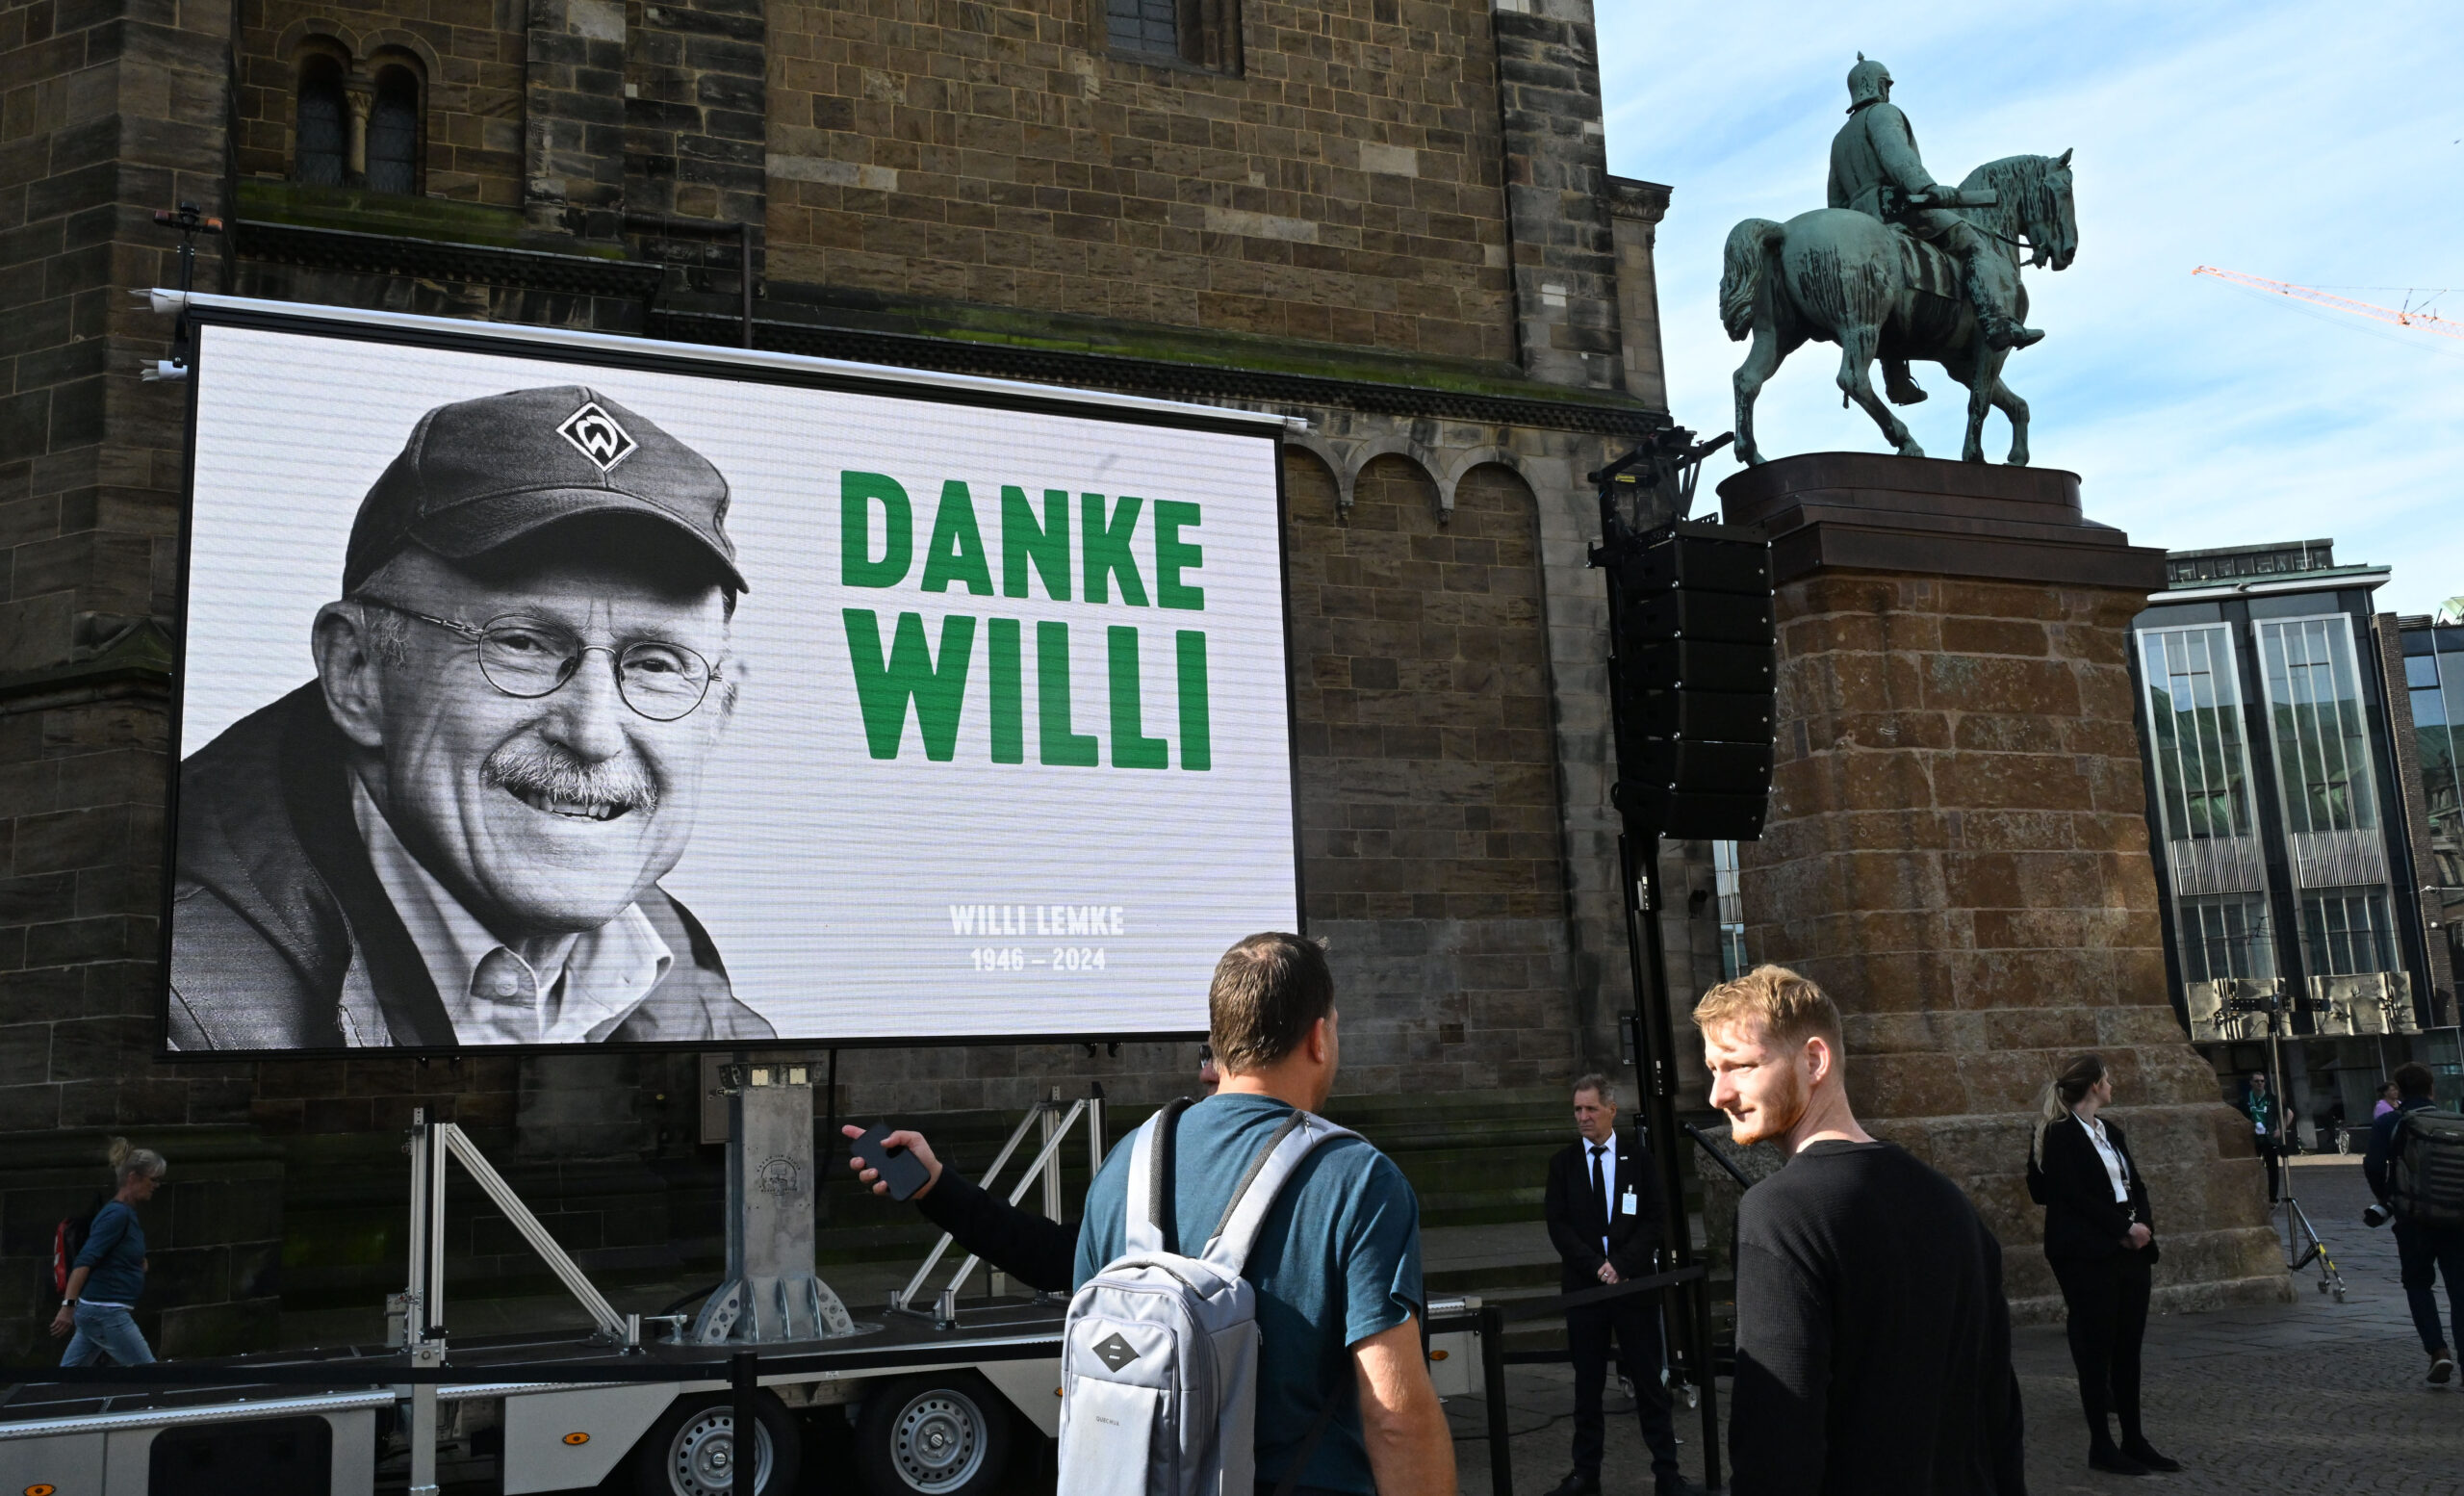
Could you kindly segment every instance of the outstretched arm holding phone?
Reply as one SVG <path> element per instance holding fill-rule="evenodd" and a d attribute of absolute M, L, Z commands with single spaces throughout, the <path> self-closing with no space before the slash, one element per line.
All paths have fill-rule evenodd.
<path fill-rule="evenodd" d="M 927 1171 L 926 1182 L 909 1198 L 930 1221 L 951 1234 L 961 1247 L 1037 1290 L 1065 1292 L 1072 1288 L 1077 1231 L 1072 1227 L 1023 1210 L 988 1193 L 940 1162 L 922 1134 L 910 1130 L 891 1131 L 883 1142 L 913 1156 Z M 851 1156 L 848 1167 L 876 1194 L 888 1195 L 888 1183 L 860 1158 Z M 850 1143 L 864 1136 L 864 1128 L 848 1124 L 840 1129 Z"/>

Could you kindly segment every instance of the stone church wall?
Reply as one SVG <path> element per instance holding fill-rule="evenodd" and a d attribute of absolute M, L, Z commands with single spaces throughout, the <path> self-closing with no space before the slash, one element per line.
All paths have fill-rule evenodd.
<path fill-rule="evenodd" d="M 192 201 L 232 227 L 200 243 L 196 285 L 244 295 L 636 334 L 735 337 L 735 223 L 755 223 L 762 345 L 1276 409 L 1310 421 L 1287 453 L 1302 842 L 1310 926 L 1329 937 L 1345 1004 L 1347 1091 L 1502 1105 L 1614 1057 L 1627 983 L 1607 800 L 1600 582 L 1583 562 L 1593 524 L 1584 475 L 1657 424 L 1654 342 L 1620 348 L 1586 2 L 1532 0 L 1508 28 L 1476 0 L 1365 0 L 1184 8 L 1245 18 L 1239 41 L 1181 66 L 1114 53 L 1089 0 L 691 0 L 243 1 L 238 5 L 0 9 L 0 1133 L 23 1142 L 0 1185 L 0 1323 L 39 1326 L 40 1255 L 116 1131 L 172 1154 L 182 1315 L 148 1324 L 180 1354 L 266 1343 L 289 1300 L 366 1303 L 399 1252 L 397 1135 L 415 1108 L 472 1126 L 578 1247 L 650 1255 L 705 1251 L 715 1215 L 695 1053 L 157 1064 L 160 904 L 186 389 L 138 376 L 165 353 L 170 328 L 126 294 L 179 275 L 154 210 Z M 1187 1044 L 843 1049 L 841 1113 L 993 1112 L 1096 1080 L 1130 1107 L 1184 1091 L 1195 1055 Z M 403 196 L 295 182 L 297 54 L 313 44 L 363 67 L 393 50 L 423 75 L 423 193 Z M 1707 924 L 1672 914 L 1672 964 L 1700 966 Z M 1522 242 L 1507 227 L 1506 180 L 1544 184 L 1517 198 Z M 1513 53 L 1515 104 L 1500 108 L 1500 46 Z M 884 313 L 937 305 L 935 326 Z M 850 355 L 832 339 L 885 334 Z"/>
<path fill-rule="evenodd" d="M 771 0 L 771 274 L 833 288 L 1492 360 L 1514 358 L 1496 96 L 1485 7 L 1473 0 L 1326 0 L 1245 5 L 1242 68 L 1236 74 L 1113 56 L 1101 41 L 1102 6 L 1083 0 Z"/>
<path fill-rule="evenodd" d="M 235 165 L 241 175 L 288 176 L 295 161 L 298 66 L 303 50 L 326 49 L 364 75 L 372 63 L 388 56 L 411 58 L 424 85 L 424 181 L 427 196 L 507 206 L 521 201 L 523 93 L 526 41 L 523 0 L 390 0 L 382 5 L 319 0 L 243 0 L 238 9 Z"/>

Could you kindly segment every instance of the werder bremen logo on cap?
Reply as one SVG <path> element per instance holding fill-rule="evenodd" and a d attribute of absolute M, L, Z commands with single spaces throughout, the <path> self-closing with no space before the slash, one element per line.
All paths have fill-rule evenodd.
<path fill-rule="evenodd" d="M 572 414 L 557 429 L 562 436 L 604 474 L 635 451 L 638 445 L 612 416 L 595 400 L 585 403 Z"/>
<path fill-rule="evenodd" d="M 1116 1332 L 1091 1348 L 1092 1352 L 1111 1370 L 1116 1373 L 1125 1365 L 1138 1358 L 1138 1354 L 1120 1334 Z"/>

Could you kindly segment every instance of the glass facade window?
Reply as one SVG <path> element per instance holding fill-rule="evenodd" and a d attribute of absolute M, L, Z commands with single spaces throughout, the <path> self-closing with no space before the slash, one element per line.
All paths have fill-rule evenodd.
<path fill-rule="evenodd" d="M 2277 975 L 2265 896 L 2250 893 L 2186 897 L 2176 900 L 2184 981 L 2194 983 L 2210 982 L 2228 978 L 2269 980 Z"/>
<path fill-rule="evenodd" d="M 1738 872 L 1737 842 L 1724 840 L 1711 842 L 1719 930 L 1721 967 L 1723 980 L 1742 975 L 1747 968 Z"/>
<path fill-rule="evenodd" d="M 2380 886 L 2305 890 L 2301 901 L 2305 961 L 2314 976 L 2339 976 L 2400 970 L 2386 890 Z"/>
<path fill-rule="evenodd" d="M 2414 723 L 2416 747 L 2422 777 L 2428 849 L 2435 865 L 2441 910 L 2440 920 L 2452 967 L 2464 971 L 2464 791 L 2460 791 L 2455 735 L 2464 724 L 2464 630 L 2444 627 L 2406 630 L 2404 666 Z"/>
<path fill-rule="evenodd" d="M 2222 626 L 2146 632 L 2141 638 L 2163 832 L 2169 841 L 2247 837 L 2254 833 L 2242 705 L 2229 632 Z"/>
<path fill-rule="evenodd" d="M 2289 834 L 2297 835 L 2375 829 L 2378 823 L 2360 679 L 2355 660 L 2350 620 L 2343 613 L 2320 617 L 2263 622 L 2258 627 L 2279 785 Z"/>

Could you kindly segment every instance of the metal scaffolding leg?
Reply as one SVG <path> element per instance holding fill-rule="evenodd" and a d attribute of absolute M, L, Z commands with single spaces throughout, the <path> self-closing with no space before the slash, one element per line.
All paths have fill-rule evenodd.
<path fill-rule="evenodd" d="M 1057 1120 L 1057 1110 L 1062 1098 L 1062 1091 L 1057 1087 L 1052 1089 L 1040 1122 L 1044 1157 L 1050 1157 L 1052 1140 L 1069 1124 Z M 1042 1212 L 1049 1221 L 1060 1222 L 1063 1218 L 1062 1189 L 1059 1170 L 1054 1167 L 1043 1175 L 1042 1199 Z M 1074 1122 L 1077 1114 L 1073 1109 L 1069 1122 Z"/>
<path fill-rule="evenodd" d="M 1044 1144 L 1034 1161 L 1010 1193 L 1009 1203 L 1016 1205 L 1030 1186 L 1040 1179 L 1048 1201 L 1058 1190 L 1060 1149 L 1067 1141 L 1082 1112 L 1094 1103 L 1083 1100 L 1072 1105 L 1069 1111 L 1055 1122 L 1049 1110 L 1045 1110 Z M 955 1297 L 970 1277 L 981 1258 L 970 1254 L 944 1287 L 937 1313 L 946 1320 L 948 1306 L 955 1304 Z"/>

